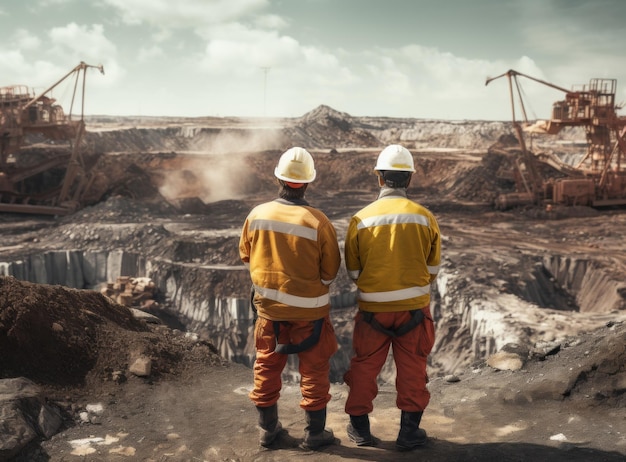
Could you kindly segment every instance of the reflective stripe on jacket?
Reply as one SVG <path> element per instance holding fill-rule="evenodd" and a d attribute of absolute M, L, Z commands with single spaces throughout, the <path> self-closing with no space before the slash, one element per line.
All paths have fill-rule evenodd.
<path fill-rule="evenodd" d="M 356 283 L 359 290 L 358 297 L 359 308 L 365 311 L 383 312 L 411 310 L 427 306 L 430 302 L 430 285 L 439 271 L 441 249 L 440 232 L 437 221 L 431 212 L 424 207 L 408 199 L 405 190 L 383 188 L 378 199 L 355 214 L 350 221 L 345 242 L 345 261 L 348 274 Z"/>
<path fill-rule="evenodd" d="M 330 312 L 329 286 L 336 277 L 341 260 L 335 228 L 323 212 L 307 205 L 299 205 L 279 199 L 255 207 L 249 214 L 243 226 L 239 247 L 241 260 L 248 266 L 255 292 L 255 305 L 260 316 L 272 320 L 314 320 L 322 318 Z"/>

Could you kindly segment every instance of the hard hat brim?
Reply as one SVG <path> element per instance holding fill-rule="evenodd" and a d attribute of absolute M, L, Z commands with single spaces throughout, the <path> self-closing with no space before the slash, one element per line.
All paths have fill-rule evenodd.
<path fill-rule="evenodd" d="M 316 171 L 314 170 L 311 178 L 306 180 L 298 179 L 293 178 L 282 175 L 279 172 L 277 167 L 274 172 L 275 177 L 281 180 L 286 182 L 297 183 L 304 183 L 302 184 L 310 183 L 314 181 L 316 177 Z"/>
<path fill-rule="evenodd" d="M 413 173 L 417 172 L 414 168 L 406 167 L 395 167 L 387 166 L 383 167 L 378 165 L 373 169 L 376 171 L 403 171 Z"/>

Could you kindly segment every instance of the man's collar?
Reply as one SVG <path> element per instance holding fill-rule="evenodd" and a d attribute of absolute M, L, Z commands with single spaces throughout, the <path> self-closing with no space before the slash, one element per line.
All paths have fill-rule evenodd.
<path fill-rule="evenodd" d="M 405 188 L 391 188 L 384 186 L 380 188 L 380 190 L 378 198 L 391 197 L 402 197 L 407 198 L 407 192 Z"/>

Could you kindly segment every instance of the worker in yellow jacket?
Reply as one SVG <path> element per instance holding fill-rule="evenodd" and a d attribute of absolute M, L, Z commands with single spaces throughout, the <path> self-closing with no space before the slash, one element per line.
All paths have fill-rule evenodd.
<path fill-rule="evenodd" d="M 249 269 L 253 287 L 253 307 L 258 316 L 254 330 L 256 353 L 254 368 L 254 387 L 249 396 L 259 411 L 260 445 L 268 447 L 274 442 L 282 430 L 278 415 L 277 403 L 282 385 L 281 377 L 289 354 L 298 354 L 302 398 L 299 406 L 304 410 L 307 424 L 303 446 L 312 449 L 335 443 L 333 431 L 325 428 L 327 403 L 330 399 L 330 358 L 337 350 L 337 340 L 329 317 L 330 307 L 329 287 L 337 275 L 341 260 L 335 228 L 323 212 L 310 206 L 304 198 L 308 186 L 316 177 L 313 158 L 309 152 L 300 147 L 294 147 L 282 154 L 274 172 L 280 185 L 279 199 L 256 206 L 250 213 L 244 223 L 239 244 L 240 258 Z"/>
<path fill-rule="evenodd" d="M 355 317 L 353 340 L 354 355 L 344 379 L 350 390 L 344 409 L 351 419 L 347 427 L 348 437 L 359 446 L 375 446 L 379 441 L 371 434 L 368 414 L 373 410 L 373 401 L 378 392 L 377 378 L 387 358 L 391 345 L 397 373 L 396 384 L 397 398 L 396 403 L 401 412 L 401 424 L 395 447 L 402 451 L 409 450 L 426 443 L 426 433 L 420 426 L 422 415 L 429 402 L 430 395 L 427 389 L 427 358 L 434 344 L 434 324 L 430 310 L 430 287 L 437 275 L 440 263 L 441 243 L 438 223 L 430 211 L 407 197 L 407 189 L 415 171 L 412 154 L 401 145 L 389 145 L 379 154 L 375 168 L 380 189 L 377 200 L 357 212 L 350 221 L 345 242 L 345 263 L 349 275 L 357 285 L 358 312 Z"/>

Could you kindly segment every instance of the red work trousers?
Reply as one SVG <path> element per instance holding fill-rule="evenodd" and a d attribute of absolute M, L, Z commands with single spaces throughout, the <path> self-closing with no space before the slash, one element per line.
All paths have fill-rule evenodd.
<path fill-rule="evenodd" d="M 356 416 L 368 414 L 373 411 L 373 402 L 378 392 L 377 378 L 386 360 L 391 345 L 397 374 L 396 378 L 397 406 L 400 410 L 411 412 L 425 411 L 430 399 L 430 394 L 426 386 L 428 381 L 427 370 L 427 358 L 433 346 L 435 338 L 434 322 L 428 306 L 422 309 L 424 316 L 423 321 L 416 327 L 401 337 L 391 337 L 376 330 L 364 320 L 360 311 L 356 314 L 353 336 L 354 355 L 351 360 L 349 369 L 344 376 L 345 383 L 349 386 L 349 393 L 345 406 L 345 413 Z M 384 328 L 394 330 L 411 319 L 411 312 L 382 312 L 374 314 L 376 319 Z"/>
<path fill-rule="evenodd" d="M 337 350 L 338 346 L 333 327 L 328 316 L 326 315 L 318 343 L 309 349 L 298 353 L 301 396 L 300 407 L 306 411 L 315 411 L 324 408 L 331 399 L 329 374 L 330 370 L 329 360 Z M 254 365 L 254 386 L 249 396 L 256 406 L 267 407 L 277 403 L 282 386 L 282 373 L 289 355 L 274 352 L 276 344 L 276 338 L 274 328 L 274 321 L 259 317 L 256 322 L 255 331 L 256 358 Z M 310 321 L 290 321 L 280 323 L 279 344 L 297 344 L 301 342 L 312 334 L 314 324 Z"/>

